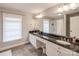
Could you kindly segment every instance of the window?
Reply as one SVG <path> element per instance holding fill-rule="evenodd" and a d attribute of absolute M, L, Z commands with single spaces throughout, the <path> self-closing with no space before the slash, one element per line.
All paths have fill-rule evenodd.
<path fill-rule="evenodd" d="M 23 38 L 22 37 L 22 16 L 21 15 L 11 14 L 3 13 L 3 42 L 4 42 L 15 40 Z"/>
<path fill-rule="evenodd" d="M 48 33 L 49 33 L 49 21 L 47 20 L 43 20 L 43 32 Z"/>

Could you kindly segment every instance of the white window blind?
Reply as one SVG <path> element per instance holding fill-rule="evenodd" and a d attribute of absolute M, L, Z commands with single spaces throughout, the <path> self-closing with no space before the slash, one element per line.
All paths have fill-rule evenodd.
<path fill-rule="evenodd" d="M 3 13 L 3 42 L 4 42 L 15 40 L 23 38 L 22 37 L 22 16 L 21 15 L 11 14 Z"/>
<path fill-rule="evenodd" d="M 48 33 L 49 33 L 49 21 L 47 20 L 43 20 L 43 32 Z"/>

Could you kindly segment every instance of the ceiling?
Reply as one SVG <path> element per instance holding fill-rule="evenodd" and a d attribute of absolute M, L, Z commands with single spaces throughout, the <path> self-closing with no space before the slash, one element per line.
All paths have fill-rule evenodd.
<path fill-rule="evenodd" d="M 35 13 L 33 14 L 39 13 L 47 9 L 56 5 L 58 3 L 0 3 L 0 7 L 8 8 L 15 9 L 21 11 L 26 12 Z"/>

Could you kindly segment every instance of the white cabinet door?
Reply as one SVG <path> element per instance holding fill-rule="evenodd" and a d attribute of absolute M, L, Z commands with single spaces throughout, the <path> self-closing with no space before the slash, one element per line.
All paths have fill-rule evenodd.
<path fill-rule="evenodd" d="M 29 40 L 32 45 L 36 48 L 37 48 L 37 46 L 36 37 L 34 35 L 30 34 L 29 35 Z"/>
<path fill-rule="evenodd" d="M 29 35 L 29 40 L 31 44 L 34 44 L 34 40 L 33 42 L 34 39 L 34 36 L 30 34 Z"/>
<path fill-rule="evenodd" d="M 12 54 L 11 50 L 6 50 L 8 51 L 1 52 L 0 55 L 1 56 L 12 56 Z"/>
<path fill-rule="evenodd" d="M 58 56 L 59 52 L 58 51 L 58 46 L 55 44 L 51 42 L 48 42 L 46 45 L 46 52 L 47 56 Z"/>
<path fill-rule="evenodd" d="M 63 56 L 72 56 L 73 51 L 70 50 L 60 46 L 60 49 L 59 50 L 60 54 L 58 55 Z"/>
<path fill-rule="evenodd" d="M 73 56 L 79 56 L 79 53 L 75 52 L 73 52 Z"/>
<path fill-rule="evenodd" d="M 72 56 L 73 51 L 70 50 L 60 46 L 51 42 L 48 42 L 46 45 L 46 54 L 49 56 Z"/>

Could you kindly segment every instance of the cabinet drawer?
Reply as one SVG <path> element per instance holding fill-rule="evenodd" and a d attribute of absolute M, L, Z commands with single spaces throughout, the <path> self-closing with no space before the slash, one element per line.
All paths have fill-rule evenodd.
<path fill-rule="evenodd" d="M 72 56 L 73 51 L 68 49 L 61 46 L 59 46 L 59 50 L 60 54 L 58 55 L 63 56 Z"/>

